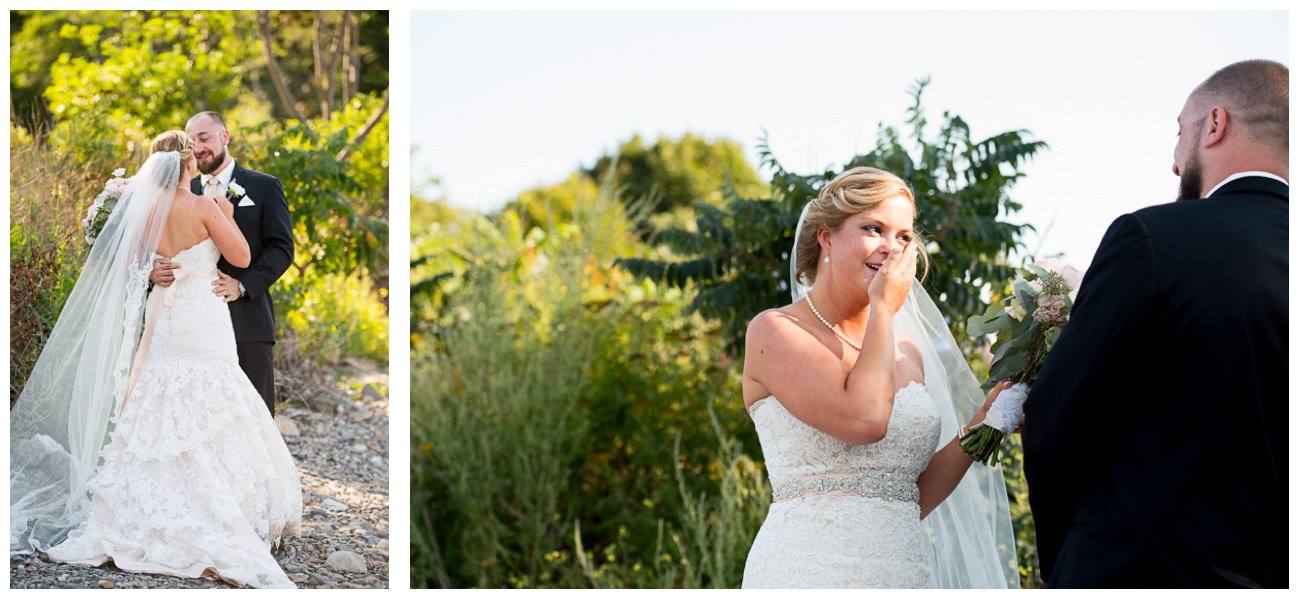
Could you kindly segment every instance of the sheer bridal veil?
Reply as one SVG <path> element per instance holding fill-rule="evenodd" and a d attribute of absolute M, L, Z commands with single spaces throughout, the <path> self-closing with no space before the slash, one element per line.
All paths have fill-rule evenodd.
<path fill-rule="evenodd" d="M 92 247 L 81 272 L 10 415 L 10 554 L 41 552 L 62 541 L 88 518 L 91 497 L 87 485 L 98 465 L 100 451 L 107 441 L 117 408 L 121 405 L 143 324 L 144 304 L 151 264 L 183 170 L 178 151 L 152 153 L 128 185 Z"/>
<path fill-rule="evenodd" d="M 954 491 L 921 522 L 930 542 L 929 553 L 937 588 L 1019 588 L 1019 581 L 1015 542 L 1010 520 L 1009 504 L 1001 467 L 989 467 L 977 462 L 970 468 Z M 918 281 L 914 280 L 911 291 L 895 318 L 895 331 L 906 335 L 920 347 L 923 355 L 925 386 L 941 417 L 942 431 L 936 452 L 957 436 L 961 426 L 970 420 L 983 403 L 985 396 L 933 301 Z M 798 303 L 811 288 L 795 276 L 798 242 L 810 205 L 804 205 L 795 234 L 795 243 L 790 253 L 792 299 Z"/>

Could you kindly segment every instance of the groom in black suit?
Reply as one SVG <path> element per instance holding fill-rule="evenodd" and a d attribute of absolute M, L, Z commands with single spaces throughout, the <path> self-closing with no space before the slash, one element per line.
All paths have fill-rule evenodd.
<path fill-rule="evenodd" d="M 1181 178 L 1179 200 L 1119 217 L 1109 228 L 1081 285 L 1071 317 L 1029 394 L 1023 427 L 1024 467 L 1035 522 L 1042 575 L 1050 587 L 1288 587 L 1288 160 L 1288 68 L 1272 61 L 1245 61 L 1222 68 L 1193 91 L 1178 118 L 1179 138 L 1174 154 L 1174 173 Z"/>
<path fill-rule="evenodd" d="M 219 113 L 207 111 L 196 114 L 186 124 L 186 133 L 195 141 L 195 152 L 200 174 L 191 181 L 191 193 L 202 195 L 225 194 L 234 206 L 234 219 L 249 245 L 251 260 L 247 268 L 234 267 L 222 258 L 218 263 L 219 279 L 213 282 L 214 292 L 226 300 L 231 314 L 240 365 L 274 416 L 276 400 L 273 365 L 273 346 L 275 342 L 274 308 L 269 289 L 293 262 L 294 250 L 291 217 L 281 182 L 275 177 L 243 168 L 229 156 L 227 149 L 230 135 Z M 173 279 L 169 270 L 177 266 L 162 259 L 155 262 L 150 281 L 158 285 L 170 285 Z"/>

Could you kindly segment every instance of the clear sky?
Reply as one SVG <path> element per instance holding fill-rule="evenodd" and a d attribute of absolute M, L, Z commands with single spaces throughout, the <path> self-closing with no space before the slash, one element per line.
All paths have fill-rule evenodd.
<path fill-rule="evenodd" d="M 417 190 L 423 177 L 439 177 L 451 205 L 492 212 L 530 186 L 557 182 L 639 132 L 646 139 L 691 133 L 737 140 L 757 166 L 755 145 L 765 128 L 776 156 L 787 169 L 804 173 L 839 165 L 874 146 L 878 122 L 902 127 L 909 87 L 920 77 L 931 76 L 924 100 L 931 123 L 939 122 L 945 109 L 963 116 L 977 139 L 1012 129 L 1027 129 L 1052 147 L 1024 168 L 1027 176 L 1010 194 L 1026 208 L 1009 219 L 1039 228 L 1026 237 L 1027 248 L 1042 255 L 1064 253 L 1067 262 L 1085 268 L 1110 222 L 1121 214 L 1174 199 L 1178 182 L 1171 170 L 1177 116 L 1190 90 L 1219 67 L 1251 57 L 1288 62 L 1288 15 L 1283 12 L 412 12 L 412 176 Z"/>

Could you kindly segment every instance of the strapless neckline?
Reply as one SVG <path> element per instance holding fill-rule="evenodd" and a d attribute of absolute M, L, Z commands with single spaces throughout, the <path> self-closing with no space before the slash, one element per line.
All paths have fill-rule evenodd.
<path fill-rule="evenodd" d="M 756 401 L 747 408 L 748 412 L 752 418 L 755 412 L 760 405 L 765 403 L 770 400 L 781 401 L 774 395 L 770 395 Z M 906 385 L 896 391 L 896 395 L 904 392 L 914 386 L 918 386 L 924 390 L 924 384 L 913 380 Z"/>
<path fill-rule="evenodd" d="M 160 254 L 159 255 L 168 260 L 173 261 L 182 254 L 186 252 L 197 248 L 207 242 L 212 242 L 211 235 L 198 242 L 177 252 L 171 257 L 167 257 Z"/>

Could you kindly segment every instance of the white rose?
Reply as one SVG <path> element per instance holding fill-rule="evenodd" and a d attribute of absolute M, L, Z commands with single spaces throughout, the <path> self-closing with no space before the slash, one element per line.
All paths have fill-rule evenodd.
<path fill-rule="evenodd" d="M 118 168 L 113 171 L 112 174 L 115 177 L 120 177 L 125 174 L 125 169 L 123 168 Z"/>
<path fill-rule="evenodd" d="M 228 185 L 228 190 L 234 193 L 238 197 L 243 197 L 246 193 L 243 187 L 233 181 Z"/>

